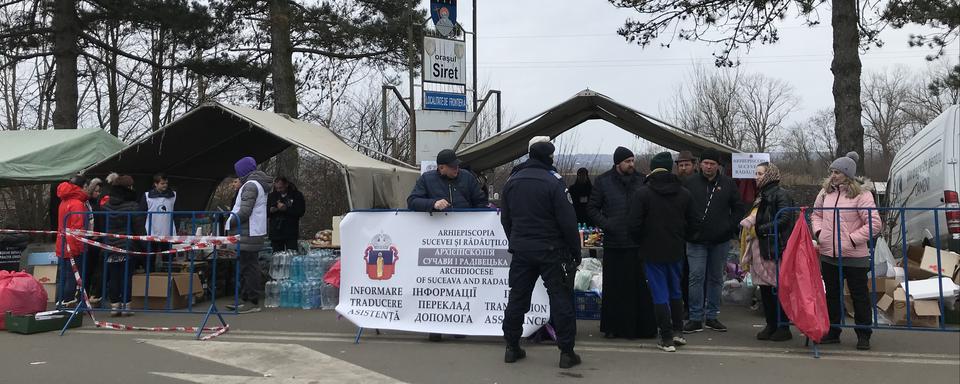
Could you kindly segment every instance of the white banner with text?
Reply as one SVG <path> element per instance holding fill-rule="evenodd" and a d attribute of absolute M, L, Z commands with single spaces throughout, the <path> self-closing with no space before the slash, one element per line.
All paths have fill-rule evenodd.
<path fill-rule="evenodd" d="M 500 222 L 499 211 L 432 213 L 385 211 L 350 212 L 341 223 L 341 282 L 338 312 L 359 327 L 445 334 L 503 336 L 501 328 L 509 291 L 508 278 L 511 255 L 507 249 L 508 243 Z M 529 336 L 549 320 L 548 296 L 541 279 L 534 289 L 530 310 L 524 317 L 524 336 Z"/>

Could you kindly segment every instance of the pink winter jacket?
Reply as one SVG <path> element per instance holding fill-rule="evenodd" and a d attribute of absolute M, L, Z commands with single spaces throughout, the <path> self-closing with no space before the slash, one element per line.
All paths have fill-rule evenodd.
<path fill-rule="evenodd" d="M 837 257 L 836 246 L 838 237 L 835 231 L 836 224 L 836 213 L 840 215 L 839 225 L 842 247 L 841 252 L 843 257 L 869 257 L 869 243 L 872 224 L 872 233 L 875 238 L 882 232 L 882 222 L 877 211 L 844 209 L 838 211 L 827 209 L 815 209 L 812 214 L 812 226 L 815 236 L 819 232 L 818 240 L 819 246 L 818 250 L 821 255 Z M 876 208 L 875 202 L 870 191 L 865 190 L 858 196 L 852 199 L 848 198 L 846 192 L 846 186 L 842 185 L 830 194 L 823 190 L 819 193 L 814 208 Z"/>

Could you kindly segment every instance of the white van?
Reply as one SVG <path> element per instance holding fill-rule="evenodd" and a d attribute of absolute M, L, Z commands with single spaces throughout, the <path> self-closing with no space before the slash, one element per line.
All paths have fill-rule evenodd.
<path fill-rule="evenodd" d="M 960 106 L 955 105 L 950 107 L 905 144 L 896 155 L 891 166 L 887 189 L 890 208 L 904 207 L 911 208 L 960 208 L 960 200 L 958 196 L 960 176 Z M 936 246 L 939 237 L 941 248 L 955 250 L 960 246 L 960 211 L 938 212 L 939 234 L 934 221 L 932 211 L 905 211 L 906 242 L 908 246 L 923 245 Z M 887 229 L 890 233 L 890 244 L 896 246 L 901 244 L 900 214 L 896 211 L 889 211 Z"/>

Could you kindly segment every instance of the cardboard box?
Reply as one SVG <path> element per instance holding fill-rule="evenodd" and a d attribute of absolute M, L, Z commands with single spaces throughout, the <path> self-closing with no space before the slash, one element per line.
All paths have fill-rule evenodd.
<path fill-rule="evenodd" d="M 937 300 L 910 300 L 911 310 L 909 314 L 911 326 L 916 327 L 939 327 L 939 319 L 941 315 L 939 304 Z M 908 315 L 907 311 L 906 294 L 903 289 L 899 288 L 891 295 L 887 293 L 876 305 L 879 310 L 883 311 L 892 322 L 897 325 L 907 325 L 907 319 Z"/>
<path fill-rule="evenodd" d="M 39 265 L 33 267 L 33 271 L 32 275 L 42 284 L 51 284 L 57 282 L 58 274 L 58 265 Z"/>
<path fill-rule="evenodd" d="M 334 247 L 340 247 L 341 243 L 340 238 L 340 226 L 343 216 L 332 216 L 332 228 L 331 245 Z"/>
<path fill-rule="evenodd" d="M 132 276 L 132 306 L 133 310 L 142 309 L 160 310 L 167 309 L 181 309 L 187 307 L 191 296 L 190 286 L 191 278 L 190 273 L 174 273 L 170 275 L 166 273 L 152 273 L 149 277 L 149 288 L 146 284 L 148 280 L 146 274 L 137 274 Z M 195 272 L 192 276 L 192 294 L 194 306 L 203 295 L 203 288 L 199 277 Z M 169 305 L 168 308 L 168 287 L 171 284 Z"/>
<path fill-rule="evenodd" d="M 940 264 L 938 269 L 937 256 L 937 249 L 933 247 L 919 247 L 915 246 L 908 249 L 906 264 L 907 270 L 907 274 L 910 280 L 920 280 L 935 276 L 939 274 L 945 277 L 952 277 L 960 267 L 960 254 L 945 250 L 940 250 Z"/>
<path fill-rule="evenodd" d="M 881 277 L 876 278 L 876 289 L 874 292 L 874 284 L 872 280 L 868 278 L 867 285 L 871 300 L 875 304 L 886 294 L 892 294 L 897 288 L 899 283 L 895 278 Z M 844 300 L 844 312 L 851 317 L 854 317 L 854 308 L 852 298 L 847 284 L 844 284 L 843 300 Z"/>
<path fill-rule="evenodd" d="M 57 283 L 49 283 L 47 284 L 42 284 L 43 287 L 47 294 L 48 298 L 47 303 L 51 303 L 56 301 Z"/>

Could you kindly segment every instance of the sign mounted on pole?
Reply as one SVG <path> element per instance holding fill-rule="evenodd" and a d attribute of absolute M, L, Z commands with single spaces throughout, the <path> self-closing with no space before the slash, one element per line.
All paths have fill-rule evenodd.
<path fill-rule="evenodd" d="M 466 95 L 457 93 L 453 93 L 432 91 L 424 91 L 424 109 L 429 110 L 436 110 L 462 112 L 466 112 Z"/>
<path fill-rule="evenodd" d="M 754 179 L 757 165 L 770 161 L 770 153 L 732 153 L 732 177 L 735 179 Z"/>
<path fill-rule="evenodd" d="M 437 31 L 440 35 L 448 37 L 454 37 L 456 29 L 456 23 L 457 11 L 456 0 L 431 0 L 430 8 L 431 12 L 431 17 Z"/>
<path fill-rule="evenodd" d="M 465 51 L 465 43 L 462 41 L 451 40 L 432 37 L 424 37 L 424 53 L 423 57 L 424 69 L 424 81 L 429 82 L 459 85 L 465 86 L 467 77 Z"/>

